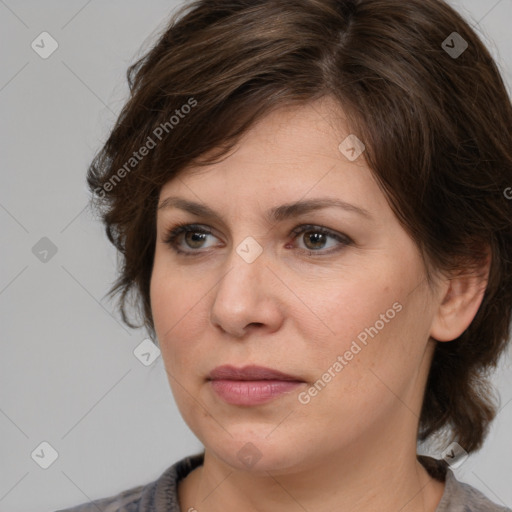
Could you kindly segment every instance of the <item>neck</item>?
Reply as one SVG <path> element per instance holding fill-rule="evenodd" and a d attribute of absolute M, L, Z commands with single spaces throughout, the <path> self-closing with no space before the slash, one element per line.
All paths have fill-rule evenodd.
<path fill-rule="evenodd" d="M 182 511 L 213 512 L 243 510 L 249 512 L 270 512 L 278 509 L 282 512 L 302 510 L 313 510 L 320 512 L 337 510 L 393 512 L 435 512 L 444 490 L 444 484 L 432 478 L 416 458 L 416 443 L 411 448 L 403 443 L 399 446 L 394 446 L 391 453 L 380 448 L 380 457 L 376 457 L 375 446 L 371 445 L 363 454 L 360 447 L 353 446 L 348 450 L 330 452 L 328 457 L 304 469 L 283 472 L 265 471 L 259 473 L 234 469 L 205 449 L 204 464 L 192 472 L 180 485 L 180 503 Z"/>

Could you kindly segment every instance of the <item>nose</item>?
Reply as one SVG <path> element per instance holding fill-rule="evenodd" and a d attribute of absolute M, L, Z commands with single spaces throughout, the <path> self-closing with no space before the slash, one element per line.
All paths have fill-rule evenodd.
<path fill-rule="evenodd" d="M 259 329 L 266 332 L 273 332 L 278 330 L 283 321 L 283 309 L 279 294 L 282 290 L 282 285 L 268 266 L 268 260 L 264 251 L 253 261 L 243 258 L 237 251 L 235 245 L 227 263 L 227 270 L 217 285 L 211 311 L 210 318 L 213 325 L 240 339 L 253 329 Z"/>

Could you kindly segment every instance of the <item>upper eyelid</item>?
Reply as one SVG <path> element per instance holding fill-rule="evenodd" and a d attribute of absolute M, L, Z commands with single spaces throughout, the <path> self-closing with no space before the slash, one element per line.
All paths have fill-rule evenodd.
<path fill-rule="evenodd" d="M 353 239 L 346 234 L 318 224 L 305 223 L 297 225 L 290 231 L 288 236 L 293 235 L 297 237 L 308 231 L 313 231 L 321 232 L 341 243 L 354 243 Z M 215 233 L 216 230 L 207 225 L 195 223 L 180 223 L 164 231 L 164 237 L 168 242 L 170 237 L 174 239 L 185 233 L 195 231 L 213 235 L 217 238 L 219 238 Z"/>
<path fill-rule="evenodd" d="M 164 236 L 176 230 L 180 229 L 184 231 L 192 231 L 195 229 L 199 231 L 204 231 L 208 234 L 212 234 L 216 236 L 215 233 L 217 230 L 205 224 L 195 223 L 177 223 L 172 225 L 168 228 L 163 228 Z M 312 230 L 316 229 L 325 231 L 333 235 L 349 238 L 348 236 L 334 229 L 318 224 L 305 223 L 301 224 L 297 224 L 293 229 L 289 230 L 290 234 L 300 230 L 310 229 Z M 261 237 L 265 237 L 263 236 L 259 235 Z"/>

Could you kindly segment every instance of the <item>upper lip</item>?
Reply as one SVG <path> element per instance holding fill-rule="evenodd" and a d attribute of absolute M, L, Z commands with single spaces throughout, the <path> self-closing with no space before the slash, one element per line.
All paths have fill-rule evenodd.
<path fill-rule="evenodd" d="M 209 380 L 216 380 L 220 379 L 227 380 L 254 381 L 252 380 L 273 380 L 296 381 L 303 381 L 299 377 L 286 374 L 277 370 L 260 366 L 250 365 L 240 368 L 229 365 L 225 365 L 214 368 L 208 375 Z"/>

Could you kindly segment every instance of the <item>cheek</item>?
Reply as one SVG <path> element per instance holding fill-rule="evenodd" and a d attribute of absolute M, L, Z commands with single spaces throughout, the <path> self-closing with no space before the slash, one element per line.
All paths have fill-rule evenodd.
<path fill-rule="evenodd" d="M 193 292 L 194 281 L 187 279 L 181 272 L 179 267 L 171 267 L 170 263 L 166 261 L 165 255 L 162 249 L 157 249 L 150 284 L 150 291 L 151 307 L 156 330 L 159 335 L 159 339 L 163 344 L 168 336 L 172 336 L 173 332 L 186 317 L 187 312 L 191 311 L 194 305 Z"/>
<path fill-rule="evenodd" d="M 163 354 L 169 350 L 169 341 L 175 339 L 180 339 L 180 332 L 187 321 L 187 314 L 191 314 L 193 307 L 190 290 L 183 292 L 183 287 L 179 277 L 173 275 L 155 261 L 155 266 L 152 275 L 150 289 L 151 308 L 156 332 L 161 348 Z"/>
<path fill-rule="evenodd" d="M 201 343 L 209 318 L 209 310 L 204 306 L 209 297 L 200 282 L 196 284 L 196 282 L 176 268 L 169 270 L 156 259 L 151 280 L 150 289 L 151 308 L 156 332 L 159 342 L 166 370 L 176 376 L 190 374 L 186 369 L 197 368 L 197 362 L 201 360 Z"/>
<path fill-rule="evenodd" d="M 421 319 L 428 316 L 420 289 L 416 295 L 409 292 L 415 285 L 408 281 L 398 286 L 399 280 L 389 279 L 389 272 L 386 281 L 374 273 L 373 278 L 350 283 L 345 283 L 336 289 L 325 290 L 325 296 L 330 298 L 324 301 L 319 309 L 322 319 L 329 329 L 330 334 L 323 342 L 310 347 L 310 352 L 305 360 L 315 361 L 315 374 L 328 380 L 327 371 L 337 376 L 332 378 L 332 382 L 338 382 L 333 387 L 341 386 L 343 391 L 359 395 L 379 384 L 380 375 L 391 386 L 400 386 L 406 373 L 419 366 L 428 336 L 426 322 Z"/>
<path fill-rule="evenodd" d="M 198 301 L 201 295 L 196 298 L 196 293 L 189 287 L 184 287 L 176 273 L 172 276 L 156 267 L 152 277 L 150 291 L 153 318 L 168 382 L 177 406 L 183 418 L 197 435 L 194 425 L 198 418 L 207 413 L 200 408 L 192 397 L 196 393 L 195 388 L 198 375 L 198 362 L 201 361 L 199 340 L 201 330 L 198 315 L 200 303 Z M 186 293 L 180 293 L 185 288 Z"/>
<path fill-rule="evenodd" d="M 324 320 L 334 338 L 339 340 L 337 348 L 341 350 L 350 348 L 351 341 L 358 340 L 362 345 L 373 337 L 390 330 L 389 325 L 399 319 L 400 313 L 396 311 L 402 307 L 398 304 L 401 293 L 396 286 L 396 282 L 384 273 L 380 275 L 376 273 L 355 279 L 347 280 L 336 284 L 323 291 L 323 298 L 319 309 Z"/>

